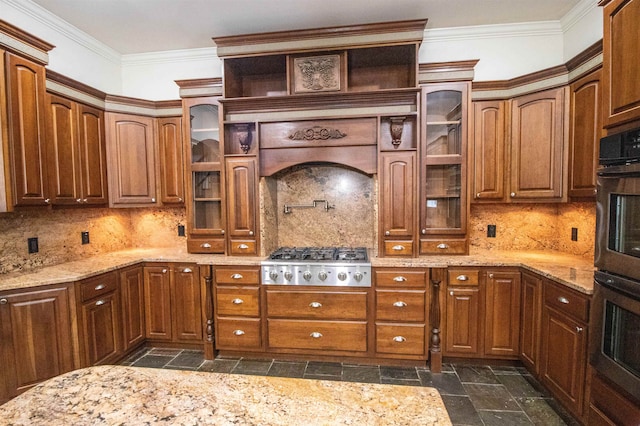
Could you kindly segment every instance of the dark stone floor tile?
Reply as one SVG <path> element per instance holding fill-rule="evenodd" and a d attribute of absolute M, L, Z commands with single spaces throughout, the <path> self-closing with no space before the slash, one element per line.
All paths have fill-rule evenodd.
<path fill-rule="evenodd" d="M 395 379 L 406 380 L 419 380 L 419 378 L 416 369 L 413 367 L 400 367 L 384 366 L 380 366 L 380 372 L 381 378 Z"/>
<path fill-rule="evenodd" d="M 467 396 L 466 392 L 461 383 L 458 377 L 455 373 L 432 373 L 429 371 L 418 371 L 418 373 L 422 386 L 434 387 L 439 391 L 441 395 L 454 395 Z"/>
<path fill-rule="evenodd" d="M 482 426 L 483 424 L 478 413 L 471 402 L 470 397 L 462 396 L 442 395 L 442 399 L 449 415 L 451 422 L 455 425 Z"/>
<path fill-rule="evenodd" d="M 375 366 L 343 366 L 342 373 L 342 381 L 365 383 L 381 383 L 380 371 L 379 367 Z"/>
<path fill-rule="evenodd" d="M 494 384 L 500 384 L 490 367 L 486 366 L 466 365 L 454 365 L 454 368 L 462 383 L 471 383 Z"/>
<path fill-rule="evenodd" d="M 517 367 L 513 366 L 490 366 L 491 370 L 493 371 L 494 375 L 519 375 L 521 374 Z"/>
<path fill-rule="evenodd" d="M 464 383 L 463 386 L 477 410 L 493 410 L 516 411 L 521 411 L 521 409 L 517 402 L 511 396 L 505 386 L 501 385 L 470 383 Z"/>
<path fill-rule="evenodd" d="M 198 371 L 196 367 L 175 366 L 168 364 L 161 368 L 168 370 L 188 371 Z"/>
<path fill-rule="evenodd" d="M 202 365 L 197 370 L 205 372 L 228 373 L 232 373 L 231 372 L 239 362 L 239 359 L 217 359 L 213 360 L 208 360 L 204 361 Z"/>
<path fill-rule="evenodd" d="M 320 375 L 306 374 L 306 372 L 303 378 L 306 379 L 316 380 L 333 381 L 341 381 L 341 376 L 325 375 Z"/>
<path fill-rule="evenodd" d="M 307 362 L 296 362 L 274 361 L 269 370 L 267 374 L 268 376 L 283 377 L 296 378 L 300 378 L 304 377 Z"/>
<path fill-rule="evenodd" d="M 168 364 L 174 357 L 170 356 L 145 355 L 132 364 L 132 366 L 138 367 L 161 368 Z"/>
<path fill-rule="evenodd" d="M 204 353 L 201 351 L 190 351 L 184 350 L 169 363 L 169 366 L 174 367 L 183 367 L 197 369 L 204 361 Z"/>
<path fill-rule="evenodd" d="M 272 364 L 273 360 L 263 360 L 245 359 L 241 359 L 232 371 L 232 373 L 237 374 L 262 375 L 267 375 L 267 373 Z"/>
<path fill-rule="evenodd" d="M 443 363 L 441 372 L 455 372 L 454 366 L 452 364 L 448 363 Z"/>
<path fill-rule="evenodd" d="M 523 410 L 535 425 L 544 426 L 565 426 L 566 422 L 559 416 L 549 404 L 547 399 L 540 398 L 516 398 L 516 400 Z"/>
<path fill-rule="evenodd" d="M 528 381 L 518 374 L 519 375 L 497 375 L 498 380 L 506 387 L 510 394 L 514 397 L 542 397 L 545 395 L 543 393 L 533 387 Z"/>
<path fill-rule="evenodd" d="M 150 349 L 145 347 L 143 347 L 133 352 L 126 358 L 121 362 L 121 365 L 130 365 L 142 357 L 149 353 Z"/>
<path fill-rule="evenodd" d="M 320 376 L 324 375 L 329 376 L 335 376 L 342 377 L 342 364 L 333 362 L 322 362 L 310 361 L 307 365 L 305 372 L 305 376 L 309 375 L 312 376 Z"/>
<path fill-rule="evenodd" d="M 398 379 L 386 377 L 381 377 L 381 381 L 379 381 L 383 384 L 399 385 L 406 386 L 421 386 L 421 382 L 417 379 L 413 380 L 405 379 Z"/>
<path fill-rule="evenodd" d="M 552 398 L 552 397 L 548 390 L 544 388 L 544 387 L 536 378 L 529 374 L 522 374 L 521 377 L 526 381 L 542 396 L 546 398 Z"/>
<path fill-rule="evenodd" d="M 152 348 L 149 352 L 150 355 L 167 356 L 176 356 L 180 354 L 183 350 L 182 349 L 164 348 Z"/>
<path fill-rule="evenodd" d="M 478 412 L 480 417 L 484 423 L 485 426 L 503 426 L 507 425 L 512 426 L 532 426 L 533 424 L 524 412 L 520 411 L 491 411 L 479 410 Z"/>

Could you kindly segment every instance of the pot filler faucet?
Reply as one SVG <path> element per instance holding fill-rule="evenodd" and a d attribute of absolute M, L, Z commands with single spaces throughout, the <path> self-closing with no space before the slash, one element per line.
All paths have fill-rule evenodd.
<path fill-rule="evenodd" d="M 304 205 L 300 204 L 296 205 L 291 205 L 285 204 L 284 207 L 284 214 L 290 214 L 292 213 L 291 209 L 294 208 L 313 208 L 317 207 L 318 204 L 324 203 L 324 209 L 327 213 L 330 209 L 335 209 L 335 205 L 330 205 L 328 201 L 326 200 L 313 200 L 312 204 Z"/>

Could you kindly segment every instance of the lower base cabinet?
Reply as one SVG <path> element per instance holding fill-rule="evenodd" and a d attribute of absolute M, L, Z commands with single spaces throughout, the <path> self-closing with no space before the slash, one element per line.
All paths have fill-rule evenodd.
<path fill-rule="evenodd" d="M 126 354 L 130 350 L 142 344 L 145 340 L 145 320 L 144 275 L 142 266 L 135 266 L 123 270 L 119 272 L 119 277 L 120 285 L 123 329 L 123 350 Z"/>

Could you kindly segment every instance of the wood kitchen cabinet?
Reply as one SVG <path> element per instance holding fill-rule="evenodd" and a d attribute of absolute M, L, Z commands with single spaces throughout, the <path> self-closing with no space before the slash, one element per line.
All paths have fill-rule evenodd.
<path fill-rule="evenodd" d="M 520 339 L 521 286 L 521 276 L 519 271 L 501 270 L 486 270 L 487 275 L 485 293 L 484 343 L 484 355 L 495 357 L 505 357 L 515 359 L 519 357 Z"/>
<path fill-rule="evenodd" d="M 604 126 L 608 129 L 640 119 L 640 85 L 637 74 L 637 68 L 640 61 L 640 34 L 637 30 L 640 13 L 640 0 L 602 0 L 598 3 L 603 6 L 604 27 L 603 32 L 603 92 Z"/>
<path fill-rule="evenodd" d="M 142 344 L 145 340 L 145 315 L 144 278 L 144 271 L 142 266 L 134 266 L 129 268 L 119 271 L 119 278 L 121 298 L 123 345 L 123 351 L 125 354 Z"/>
<path fill-rule="evenodd" d="M 473 141 L 470 145 L 470 153 L 472 170 L 470 174 L 472 180 L 473 202 L 486 201 L 499 202 L 505 200 L 505 182 L 506 134 L 505 130 L 507 101 L 501 100 L 493 100 L 489 101 L 473 101 L 474 116 Z"/>
<path fill-rule="evenodd" d="M 159 164 L 160 201 L 165 205 L 177 205 L 184 204 L 185 200 L 184 169 L 184 161 L 182 145 L 183 141 L 182 132 L 182 117 L 165 117 L 157 119 L 158 144 L 159 148 L 158 156 Z"/>
<path fill-rule="evenodd" d="M 521 280 L 522 284 L 521 310 L 520 321 L 521 325 L 520 336 L 520 359 L 527 369 L 535 375 L 539 374 L 540 360 L 540 325 L 542 309 L 542 278 L 531 273 L 523 272 Z"/>
<path fill-rule="evenodd" d="M 480 284 L 480 272 L 476 270 L 456 269 L 448 269 L 448 283 L 446 289 L 446 302 L 444 307 L 445 323 L 443 334 L 443 356 L 480 356 L 482 352 L 481 339 L 482 314 L 481 307 L 483 300 Z"/>
<path fill-rule="evenodd" d="M 258 180 L 258 171 L 257 158 L 253 156 L 247 157 L 234 157 L 225 157 L 225 166 L 227 209 L 228 246 L 227 253 L 231 255 L 256 255 L 258 251 L 257 226 L 258 190 L 257 186 Z"/>
<path fill-rule="evenodd" d="M 104 204 L 108 203 L 106 152 L 105 141 L 104 114 L 101 110 L 52 94 L 47 94 L 47 134 L 48 181 L 50 198 L 53 205 L 85 205 Z"/>
<path fill-rule="evenodd" d="M 156 159 L 156 121 L 151 117 L 109 112 L 105 114 L 109 187 L 109 201 L 110 207 L 139 207 L 157 204 Z"/>
<path fill-rule="evenodd" d="M 73 289 L 67 285 L 45 287 L 34 289 L 7 291 L 0 293 L 0 335 L 2 343 L 0 350 L 2 369 L 0 376 L 0 402 L 3 402 L 25 391 L 42 381 L 80 367 L 77 356 L 78 345 L 74 337 L 73 320 L 76 311 L 73 302 Z"/>

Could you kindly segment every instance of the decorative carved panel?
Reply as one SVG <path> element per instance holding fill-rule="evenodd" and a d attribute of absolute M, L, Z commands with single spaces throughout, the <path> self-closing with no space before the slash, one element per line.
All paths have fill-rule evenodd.
<path fill-rule="evenodd" d="M 294 58 L 293 74 L 294 82 L 294 93 L 324 92 L 331 91 L 338 91 L 341 89 L 340 80 L 340 55 L 329 55 Z"/>

